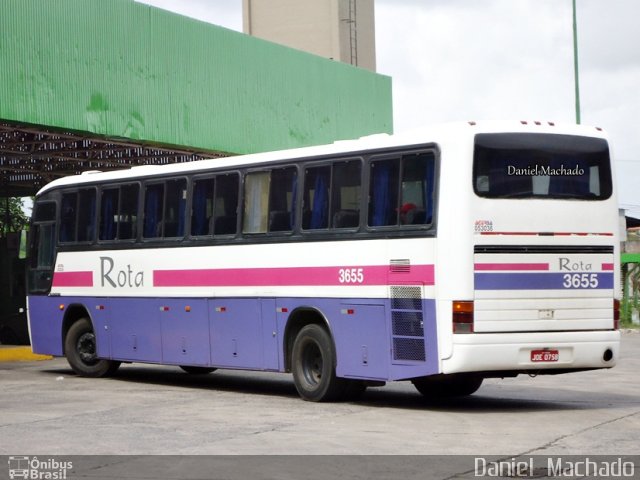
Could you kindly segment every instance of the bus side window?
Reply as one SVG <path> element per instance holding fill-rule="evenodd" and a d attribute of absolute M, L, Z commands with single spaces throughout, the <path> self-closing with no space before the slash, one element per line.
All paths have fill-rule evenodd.
<path fill-rule="evenodd" d="M 101 195 L 100 217 L 99 240 L 113 240 L 116 238 L 117 230 L 117 225 L 116 220 L 119 209 L 119 188 L 106 188 L 102 190 Z"/>
<path fill-rule="evenodd" d="M 338 162 L 333 165 L 331 192 L 332 191 L 331 208 L 332 228 L 354 228 L 359 226 L 361 190 L 361 161 L 346 161 L 344 162 Z"/>
<path fill-rule="evenodd" d="M 307 230 L 325 229 L 328 228 L 331 168 L 330 166 L 320 166 L 306 169 L 303 196 L 303 208 L 302 229 Z"/>
<path fill-rule="evenodd" d="M 370 170 L 370 184 L 369 207 L 369 226 L 376 227 L 381 226 L 394 225 L 398 225 L 398 187 L 400 164 L 400 160 L 398 158 L 371 162 Z"/>
<path fill-rule="evenodd" d="M 237 215 L 239 192 L 239 175 L 234 173 L 208 178 L 203 178 L 194 180 L 191 217 L 191 236 L 235 235 L 237 231 Z"/>
<path fill-rule="evenodd" d="M 235 235 L 237 231 L 237 221 L 239 193 L 239 177 L 238 173 L 216 176 L 215 195 L 213 213 L 214 218 L 213 223 L 213 231 L 214 235 Z"/>
<path fill-rule="evenodd" d="M 145 189 L 144 216 L 143 221 L 144 221 L 143 234 L 143 238 L 156 238 L 162 236 L 162 216 L 164 200 L 165 188 L 164 182 L 163 183 L 147 185 Z"/>
<path fill-rule="evenodd" d="M 62 195 L 61 208 L 61 214 L 59 230 L 59 242 L 63 243 L 70 242 L 88 242 L 93 240 L 95 231 L 95 216 L 96 192 L 94 188 L 80 190 L 77 192 L 66 193 Z"/>
<path fill-rule="evenodd" d="M 433 154 L 429 153 L 405 155 L 401 158 L 380 160 L 371 162 L 370 173 L 370 181 L 368 223 L 370 227 L 413 225 L 423 225 L 432 223 L 433 209 L 433 199 L 435 179 L 435 160 Z"/>
<path fill-rule="evenodd" d="M 401 225 L 422 225 L 431 224 L 433 217 L 435 182 L 435 157 L 431 152 L 414 155 L 405 155 L 402 160 L 402 171 L 401 194 L 399 209 L 399 219 Z"/>
<path fill-rule="evenodd" d="M 131 240 L 137 237 L 138 200 L 139 186 L 137 183 L 124 185 L 117 187 L 104 188 L 101 192 L 100 216 L 99 227 L 99 240 Z"/>
<path fill-rule="evenodd" d="M 270 196 L 269 207 L 269 221 L 268 232 L 275 232 L 292 231 L 295 224 L 295 197 L 297 181 L 297 170 L 293 167 L 286 167 L 288 168 L 276 169 L 271 172 Z"/>
<path fill-rule="evenodd" d="M 164 228 L 162 236 L 166 238 L 176 238 L 183 237 L 185 232 L 186 194 L 187 196 L 186 179 L 178 179 L 176 180 L 170 180 L 166 182 L 166 195 L 163 215 L 162 220 Z"/>
<path fill-rule="evenodd" d="M 79 191 L 77 225 L 77 242 L 89 242 L 94 240 L 96 221 L 96 191 L 93 187 L 89 189 L 84 189 Z"/>
<path fill-rule="evenodd" d="M 243 233 L 251 234 L 258 233 L 266 233 L 268 225 L 268 207 L 270 176 L 270 172 L 256 172 L 245 175 L 244 209 L 243 224 Z"/>
<path fill-rule="evenodd" d="M 297 180 L 297 173 L 295 167 L 287 167 L 270 171 L 249 173 L 245 178 L 245 199 L 243 233 L 287 232 L 292 230 L 295 223 L 295 196 Z"/>
<path fill-rule="evenodd" d="M 213 214 L 214 206 L 214 190 L 215 178 L 206 178 L 204 179 L 198 179 L 194 181 L 192 200 L 191 223 L 191 236 L 198 236 L 211 235 L 211 218 Z"/>
<path fill-rule="evenodd" d="M 121 240 L 131 240 L 137 238 L 137 232 L 136 228 L 137 224 L 139 184 L 131 184 L 121 186 L 120 199 L 120 209 L 118 217 L 118 234 L 117 238 Z"/>
<path fill-rule="evenodd" d="M 60 218 L 59 237 L 59 242 L 64 243 L 76 241 L 77 211 L 77 203 L 78 195 L 76 191 L 71 193 L 62 194 Z"/>

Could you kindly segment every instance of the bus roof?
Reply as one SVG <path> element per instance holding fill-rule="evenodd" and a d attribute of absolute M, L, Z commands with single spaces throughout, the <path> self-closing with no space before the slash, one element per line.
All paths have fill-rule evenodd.
<path fill-rule="evenodd" d="M 472 137 L 478 133 L 521 132 L 574 135 L 606 138 L 606 134 L 601 128 L 571 124 L 557 124 L 553 122 L 529 121 L 484 121 L 480 122 L 468 121 L 442 124 L 418 128 L 403 133 L 390 135 L 385 133 L 371 135 L 352 140 L 340 140 L 330 144 L 292 149 L 211 159 L 207 159 L 190 162 L 164 165 L 151 165 L 137 166 L 126 169 L 105 172 L 89 171 L 55 180 L 44 186 L 37 194 L 38 196 L 52 189 L 60 187 L 157 176 L 181 173 L 192 173 L 212 169 L 237 168 L 306 158 L 321 157 L 362 151 L 433 143 L 440 144 L 449 140 L 460 142 L 462 136 Z"/>

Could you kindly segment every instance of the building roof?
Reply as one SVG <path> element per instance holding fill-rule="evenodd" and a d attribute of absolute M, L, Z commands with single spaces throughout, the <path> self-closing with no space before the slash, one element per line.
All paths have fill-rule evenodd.
<path fill-rule="evenodd" d="M 198 158 L 300 147 L 392 130 L 391 78 L 128 0 L 59 0 L 51 3 L 38 0 L 2 0 L 0 8 L 0 195 L 31 194 L 51 179 L 89 169 L 108 169 L 139 164 L 186 161 Z"/>

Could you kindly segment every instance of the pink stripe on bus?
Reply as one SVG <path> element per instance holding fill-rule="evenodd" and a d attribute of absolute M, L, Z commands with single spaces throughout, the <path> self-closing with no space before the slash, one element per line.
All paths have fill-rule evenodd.
<path fill-rule="evenodd" d="M 381 266 L 346 266 L 312 267 L 258 268 L 203 269 L 189 270 L 153 270 L 153 286 L 158 287 L 192 287 L 217 286 L 221 287 L 250 286 L 326 286 L 343 285 L 347 286 L 368 285 L 386 285 L 396 282 L 418 282 L 428 285 L 434 285 L 434 265 L 411 265 L 407 272 L 392 273 L 388 265 Z"/>
<path fill-rule="evenodd" d="M 602 270 L 605 271 L 613 271 L 614 269 L 614 264 L 612 263 L 603 263 L 602 266 Z"/>
<path fill-rule="evenodd" d="M 93 287 L 93 271 L 73 271 L 71 272 L 54 272 L 53 281 L 53 287 Z"/>
<path fill-rule="evenodd" d="M 475 263 L 474 267 L 476 271 L 549 271 L 549 263 Z"/>

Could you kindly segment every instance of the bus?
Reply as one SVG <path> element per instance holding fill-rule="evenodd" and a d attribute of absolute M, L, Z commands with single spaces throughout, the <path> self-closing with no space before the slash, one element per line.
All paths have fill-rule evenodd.
<path fill-rule="evenodd" d="M 53 181 L 41 189 L 34 200 L 28 263 L 28 316 L 33 352 L 65 357 L 76 374 L 95 378 L 113 374 L 121 363 L 138 362 L 178 366 L 190 374 L 205 374 L 221 368 L 291 373 L 298 393 L 306 401 L 324 401 L 354 398 L 369 386 L 408 380 L 426 397 L 473 394 L 485 378 L 565 373 L 614 367 L 619 353 L 619 227 L 609 142 L 601 128 L 526 121 L 450 124 L 394 135 L 383 134 L 326 145 L 160 166 L 141 166 L 119 171 L 90 172 Z"/>

